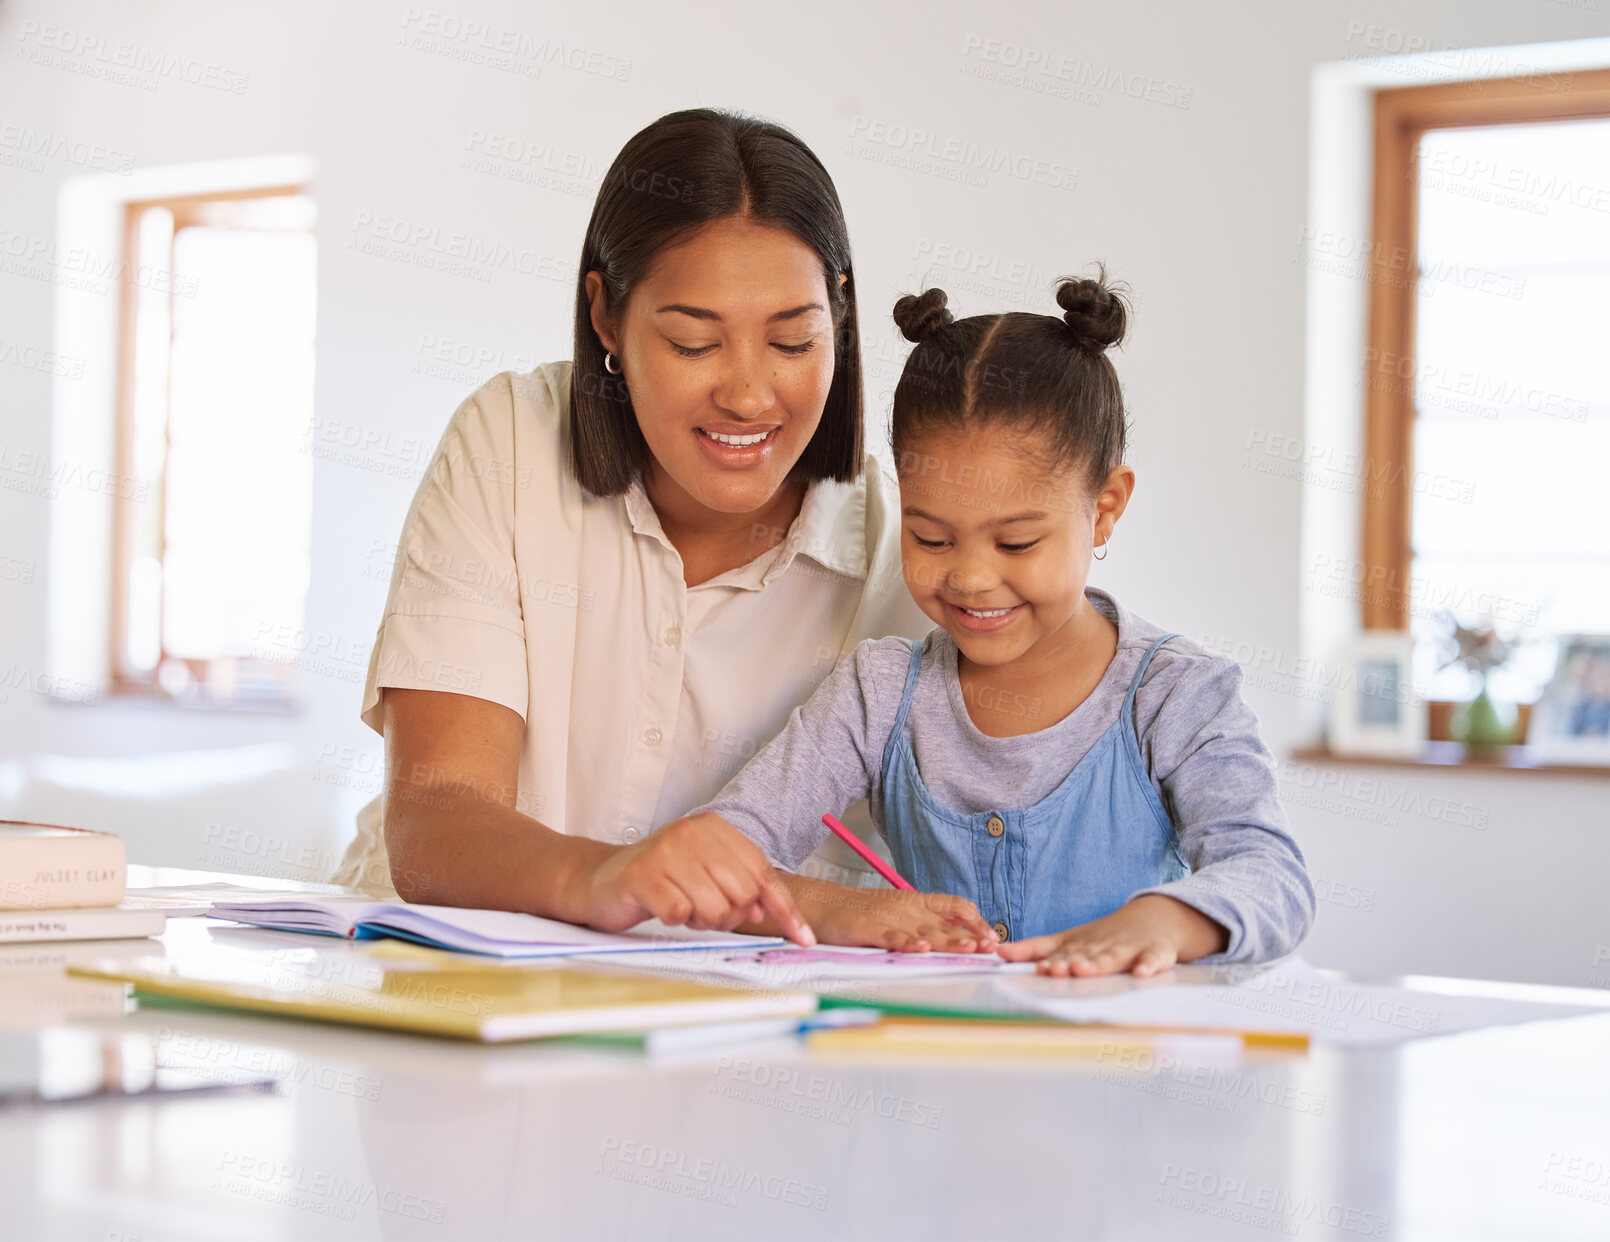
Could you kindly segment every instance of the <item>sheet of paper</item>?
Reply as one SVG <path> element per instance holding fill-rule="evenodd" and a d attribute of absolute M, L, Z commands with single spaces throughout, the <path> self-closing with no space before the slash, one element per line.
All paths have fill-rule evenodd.
<path fill-rule="evenodd" d="M 759 988 L 830 988 L 833 984 L 867 981 L 889 981 L 1018 971 L 1024 968 L 1006 963 L 994 954 L 897 953 L 879 949 L 830 946 L 810 948 L 788 945 L 779 947 L 736 950 L 721 948 L 691 950 L 675 954 L 624 953 L 611 956 L 611 964 L 657 971 L 743 981 Z"/>
<path fill-rule="evenodd" d="M 1601 1007 L 1468 996 L 1339 982 L 1294 956 L 1266 966 L 1225 966 L 1174 971 L 1151 980 L 1117 979 L 1080 980 L 1018 975 L 993 981 L 997 990 L 1050 1016 L 1078 1022 L 1308 1034 L 1312 1040 L 1348 1047 L 1382 1047 L 1411 1040 L 1493 1026 L 1605 1012 Z"/>

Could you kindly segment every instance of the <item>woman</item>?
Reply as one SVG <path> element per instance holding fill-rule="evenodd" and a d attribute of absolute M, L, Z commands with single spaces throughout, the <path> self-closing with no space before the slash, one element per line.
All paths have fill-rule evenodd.
<path fill-rule="evenodd" d="M 811 941 L 793 897 L 827 890 L 828 880 L 777 876 L 756 846 L 722 824 L 652 832 L 715 794 L 861 638 L 928 631 L 899 578 L 899 518 L 893 485 L 864 451 L 854 272 L 842 210 L 827 171 L 797 137 L 774 125 L 703 109 L 663 116 L 628 142 L 605 177 L 583 242 L 573 361 L 495 377 L 457 409 L 409 511 L 365 689 L 362 719 L 386 737 L 385 794 L 365 808 L 336 881 L 424 902 L 521 910 L 609 928 L 651 917 L 702 928 L 762 925 Z M 855 897 L 868 942 L 960 948 L 987 930 L 969 903 L 938 897 L 910 901 L 885 891 Z M 847 850 L 821 851 L 802 871 L 856 884 L 861 871 Z M 863 805 L 851 825 L 870 835 Z"/>

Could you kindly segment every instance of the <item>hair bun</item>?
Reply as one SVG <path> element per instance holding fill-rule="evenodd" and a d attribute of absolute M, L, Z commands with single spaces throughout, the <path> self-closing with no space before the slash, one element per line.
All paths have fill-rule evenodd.
<path fill-rule="evenodd" d="M 1121 342 L 1126 328 L 1127 312 L 1125 301 L 1118 290 L 1107 285 L 1104 269 L 1099 269 L 1096 279 L 1065 278 L 1059 283 L 1056 293 L 1057 304 L 1065 311 L 1063 318 L 1079 343 L 1099 353 Z"/>
<path fill-rule="evenodd" d="M 905 295 L 898 300 L 893 309 L 893 318 L 907 340 L 918 343 L 931 337 L 954 322 L 955 316 L 947 309 L 948 297 L 942 289 L 931 288 L 918 295 Z"/>

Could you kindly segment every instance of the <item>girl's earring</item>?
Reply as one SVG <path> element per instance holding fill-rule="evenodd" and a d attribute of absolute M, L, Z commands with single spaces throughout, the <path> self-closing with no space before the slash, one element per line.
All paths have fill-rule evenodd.
<path fill-rule="evenodd" d="M 1100 546 L 1100 555 L 1093 554 L 1093 559 L 1100 561 L 1106 559 L 1106 554 L 1110 546 L 1110 538 Z"/>
<path fill-rule="evenodd" d="M 603 363 L 605 371 L 612 375 L 618 375 L 622 373 L 622 369 L 619 362 L 611 352 L 605 352 Z"/>

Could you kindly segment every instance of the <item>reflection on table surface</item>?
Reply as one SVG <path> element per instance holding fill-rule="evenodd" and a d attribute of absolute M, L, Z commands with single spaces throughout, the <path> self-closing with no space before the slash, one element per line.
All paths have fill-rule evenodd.
<path fill-rule="evenodd" d="M 1317 1046 L 1305 1055 L 1197 1052 L 1188 1040 L 1073 1057 L 1024 1060 L 823 1054 L 792 1038 L 653 1058 L 635 1052 L 539 1043 L 496 1047 L 195 1009 L 146 1007 L 121 1017 L 116 994 L 71 1021 L 75 1030 L 146 1039 L 165 1063 L 222 1083 L 270 1075 L 278 1092 L 179 1093 L 0 1109 L 6 1238 L 120 1239 L 711 1238 L 1205 1238 L 1602 1239 L 1610 1226 L 1610 1014 L 1498 1028 L 1358 1053 Z M 46 965 L 135 951 L 185 957 L 226 945 L 342 957 L 366 952 L 359 944 L 176 919 L 162 942 L 31 947 Z M 1600 1000 L 1592 994 L 1471 984 L 1523 996 Z"/>

